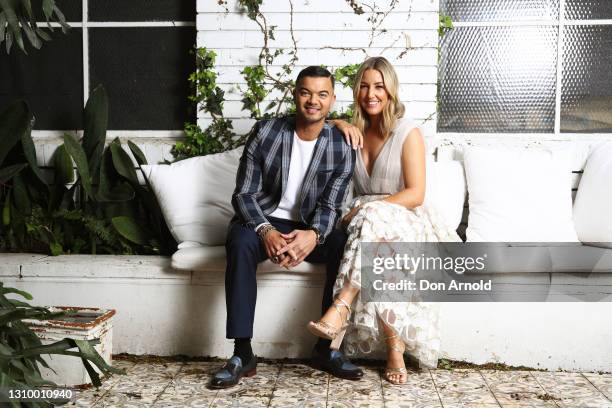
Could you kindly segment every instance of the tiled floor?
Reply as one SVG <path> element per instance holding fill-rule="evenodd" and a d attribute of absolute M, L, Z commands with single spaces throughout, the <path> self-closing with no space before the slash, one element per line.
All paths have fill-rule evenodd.
<path fill-rule="evenodd" d="M 221 366 L 223 362 L 177 362 L 160 360 L 139 362 L 124 360 L 115 360 L 114 365 L 127 370 L 127 376 L 113 376 L 105 381 L 100 389 L 81 391 L 72 405 L 87 407 L 234 407 L 288 407 L 292 408 L 311 407 L 417 407 L 421 408 L 490 407 L 612 407 L 612 374 L 523 371 L 504 371 L 468 369 L 414 371 L 409 373 L 408 384 L 395 387 L 382 379 L 376 367 L 365 367 L 365 378 L 355 382 L 340 380 L 301 364 L 279 362 L 259 363 L 256 376 L 244 379 L 239 386 L 226 390 L 209 390 L 206 386 L 212 373 Z"/>

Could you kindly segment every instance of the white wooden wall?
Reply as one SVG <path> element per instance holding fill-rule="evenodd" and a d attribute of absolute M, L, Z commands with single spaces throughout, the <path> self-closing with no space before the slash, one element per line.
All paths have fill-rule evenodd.
<path fill-rule="evenodd" d="M 395 65 L 401 83 L 400 96 L 412 118 L 422 122 L 429 118 L 423 125 L 428 135 L 435 132 L 438 24 L 439 0 L 400 0 L 380 26 L 372 43 L 369 48 L 372 24 L 367 20 L 371 15 L 366 5 L 364 14 L 356 15 L 346 0 L 264 0 L 260 10 L 264 12 L 269 25 L 275 27 L 275 40 L 268 43 L 272 50 L 280 48 L 289 51 L 293 47 L 289 29 L 291 20 L 290 3 L 293 2 L 293 29 L 298 48 L 298 61 L 292 78 L 305 66 L 323 64 L 333 69 L 347 64 L 360 63 L 368 56 L 384 55 Z M 239 133 L 248 131 L 253 123 L 247 111 L 242 111 L 241 96 L 236 87 L 246 84 L 240 72 L 245 66 L 257 64 L 260 50 L 263 44 L 263 36 L 257 24 L 240 11 L 235 0 L 229 0 L 224 7 L 211 0 L 197 0 L 197 43 L 199 47 L 206 47 L 216 52 L 219 75 L 218 81 L 226 93 L 225 116 L 234 119 L 234 127 Z M 338 84 L 336 110 L 340 110 L 352 102 L 352 91 Z M 387 12 L 393 0 L 365 0 L 358 4 L 375 4 L 378 11 Z M 275 73 L 291 57 L 285 54 L 276 58 L 272 69 Z M 209 124 L 209 118 L 201 114 L 198 122 L 203 125 Z M 407 48 L 404 56 L 398 57 Z"/>

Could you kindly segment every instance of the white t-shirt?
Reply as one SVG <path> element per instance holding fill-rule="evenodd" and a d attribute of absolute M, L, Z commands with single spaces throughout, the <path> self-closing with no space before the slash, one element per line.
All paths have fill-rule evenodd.
<path fill-rule="evenodd" d="M 300 221 L 299 211 L 301 206 L 297 201 L 309 165 L 313 155 L 317 139 L 310 141 L 305 141 L 299 138 L 296 132 L 294 132 L 292 149 L 286 188 L 282 195 L 279 205 L 270 215 L 272 217 L 296 221 Z"/>

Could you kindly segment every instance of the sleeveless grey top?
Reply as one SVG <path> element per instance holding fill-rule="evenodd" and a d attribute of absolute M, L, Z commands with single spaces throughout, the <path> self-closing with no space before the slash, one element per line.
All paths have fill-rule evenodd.
<path fill-rule="evenodd" d="M 401 159 L 402 155 L 402 147 L 405 140 L 410 131 L 417 126 L 410 120 L 406 118 L 399 118 L 395 127 L 384 144 L 372 167 L 372 172 L 371 176 L 367 173 L 365 165 L 360 151 L 358 150 L 353 179 L 355 196 L 374 194 L 393 194 L 405 189 L 405 185 L 403 176 Z"/>

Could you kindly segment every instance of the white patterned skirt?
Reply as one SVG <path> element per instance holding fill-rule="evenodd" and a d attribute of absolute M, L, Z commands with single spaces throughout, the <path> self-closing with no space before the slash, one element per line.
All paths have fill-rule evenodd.
<path fill-rule="evenodd" d="M 460 242 L 460 238 L 433 209 L 423 206 L 411 209 L 381 200 L 384 196 L 374 195 L 356 197 L 351 204 L 350 208 L 363 204 L 349 225 L 347 231 L 349 235 L 334 289 L 334 296 L 347 284 L 361 289 L 361 242 Z M 364 304 L 358 295 L 354 301 L 350 325 L 343 342 L 344 351 L 350 355 L 377 353 L 386 349 L 383 332 L 379 327 L 379 319 L 394 329 L 406 345 L 406 352 L 416 358 L 421 366 L 436 368 L 440 349 L 440 339 L 438 323 L 439 308 L 437 303 L 425 302 L 412 298 L 404 302 L 371 301 Z"/>

